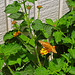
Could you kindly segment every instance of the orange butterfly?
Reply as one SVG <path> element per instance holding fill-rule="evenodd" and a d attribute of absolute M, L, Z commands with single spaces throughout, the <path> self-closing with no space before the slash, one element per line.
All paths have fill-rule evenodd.
<path fill-rule="evenodd" d="M 44 47 L 46 48 L 43 48 L 42 52 L 41 50 L 41 54 L 45 55 L 50 52 L 52 52 L 57 53 L 55 49 L 55 46 L 51 46 L 48 42 L 40 41 L 41 40 L 37 41 Z M 44 53 L 43 51 L 46 50 L 45 52 L 47 53 Z"/>

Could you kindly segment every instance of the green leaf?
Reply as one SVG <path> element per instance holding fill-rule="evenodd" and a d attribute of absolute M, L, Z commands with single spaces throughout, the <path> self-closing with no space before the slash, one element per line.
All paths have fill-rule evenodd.
<path fill-rule="evenodd" d="M 0 71 L 0 75 L 3 75 L 2 71 L 1 73 Z"/>
<path fill-rule="evenodd" d="M 75 49 L 68 49 L 68 51 L 75 60 Z"/>
<path fill-rule="evenodd" d="M 47 38 L 50 36 L 52 31 L 51 32 L 52 26 L 48 25 L 49 24 L 42 23 L 42 21 L 38 19 L 34 21 L 34 25 L 33 23 L 32 26 L 35 31 L 39 31 L 39 30 L 43 32 L 44 36 Z"/>
<path fill-rule="evenodd" d="M 8 65 L 12 65 L 17 64 L 17 61 L 13 60 L 12 60 L 8 62 Z"/>
<path fill-rule="evenodd" d="M 57 44 L 59 43 L 57 42 L 60 42 L 62 38 L 63 32 L 57 32 L 59 31 L 55 32 L 54 31 L 53 35 Z"/>
<path fill-rule="evenodd" d="M 66 53 L 62 54 L 63 57 L 69 62 L 70 62 L 70 54 L 64 54 Z"/>
<path fill-rule="evenodd" d="M 21 6 L 20 3 L 19 3 L 16 1 L 14 1 L 13 4 L 9 4 L 5 9 L 5 12 L 8 13 L 17 13 Z"/>
<path fill-rule="evenodd" d="M 73 29 L 71 36 L 71 38 L 74 38 L 75 40 L 75 31 Z"/>
<path fill-rule="evenodd" d="M 60 58 L 59 58 L 55 60 L 55 63 L 52 61 L 49 62 L 49 66 L 48 69 L 49 71 L 50 69 L 49 74 L 53 74 L 57 72 L 60 72 L 64 65 L 65 65 L 64 61 Z"/>
<path fill-rule="evenodd" d="M 46 19 L 46 23 L 52 25 L 54 24 L 52 20 L 50 19 Z"/>
<path fill-rule="evenodd" d="M 33 23 L 31 22 L 35 19 L 34 18 L 33 16 L 30 20 L 30 23 Z"/>
<path fill-rule="evenodd" d="M 33 29 L 37 31 L 39 30 L 43 30 L 43 24 L 41 20 L 37 19 L 34 21 L 34 24 L 32 24 Z"/>
<path fill-rule="evenodd" d="M 29 44 L 33 46 L 34 48 L 35 46 L 35 40 L 31 39 L 30 38 Z"/>
<path fill-rule="evenodd" d="M 69 72 L 71 74 L 75 74 L 75 67 L 72 67 Z"/>
<path fill-rule="evenodd" d="M 8 63 L 8 65 L 20 64 L 18 65 L 21 66 L 21 62 L 25 59 L 23 58 L 26 58 L 26 52 L 22 51 L 24 50 L 22 49 L 14 55 L 10 55 L 6 62 Z"/>
<path fill-rule="evenodd" d="M 24 18 L 24 16 L 22 12 L 19 12 L 11 14 L 7 17 L 10 17 L 12 19 L 19 20 L 23 20 Z"/>
<path fill-rule="evenodd" d="M 38 0 L 26 0 L 33 3 Z"/>
<path fill-rule="evenodd" d="M 64 44 L 65 43 L 72 43 L 72 40 L 68 37 L 64 37 L 66 38 L 62 38 Z"/>
<path fill-rule="evenodd" d="M 29 38 L 28 37 L 24 35 L 20 35 L 19 37 L 24 41 L 29 41 Z"/>
<path fill-rule="evenodd" d="M 21 67 L 21 58 L 19 58 L 18 57 L 17 62 Z"/>
<path fill-rule="evenodd" d="M 50 35 L 51 37 L 52 30 L 52 26 L 45 24 L 43 24 L 43 30 L 42 31 L 45 37 L 48 38 Z"/>
<path fill-rule="evenodd" d="M 65 74 L 62 70 L 61 72 L 60 70 L 59 75 L 65 75 Z"/>
<path fill-rule="evenodd" d="M 12 44 L 8 44 L 1 47 L 2 52 L 6 55 L 14 54 L 21 50 L 22 47 L 20 47 L 22 46 L 16 43 L 10 43 Z"/>
<path fill-rule="evenodd" d="M 30 64 L 27 66 L 26 67 L 22 75 L 34 75 L 34 69 L 32 65 Z"/>
<path fill-rule="evenodd" d="M 4 60 L 0 60 L 0 70 L 1 70 L 4 63 Z"/>
<path fill-rule="evenodd" d="M 12 31 L 7 32 L 4 36 L 3 39 L 5 41 L 9 39 L 12 39 L 14 37 L 13 33 L 15 32 Z"/>
<path fill-rule="evenodd" d="M 37 62 L 36 61 L 36 59 L 34 55 L 30 53 L 27 53 L 27 56 L 29 60 Z"/>
<path fill-rule="evenodd" d="M 35 70 L 34 75 L 49 75 L 47 70 L 43 67 L 39 67 Z"/>
<path fill-rule="evenodd" d="M 34 47 L 31 46 L 27 44 L 25 44 L 27 50 L 32 54 L 34 51 Z"/>
<path fill-rule="evenodd" d="M 21 75 L 21 73 L 20 72 L 16 72 L 15 75 Z"/>
<path fill-rule="evenodd" d="M 29 61 L 28 57 L 27 56 L 24 60 L 23 58 L 23 62 L 25 62 L 25 63 Z"/>

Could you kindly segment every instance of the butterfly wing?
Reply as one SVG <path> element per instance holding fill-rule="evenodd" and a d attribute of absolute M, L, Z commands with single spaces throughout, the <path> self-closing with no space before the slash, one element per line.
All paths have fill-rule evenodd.
<path fill-rule="evenodd" d="M 39 43 L 46 48 L 50 48 L 51 46 L 48 42 L 40 41 L 39 39 Z"/>
<path fill-rule="evenodd" d="M 39 39 L 39 43 L 43 46 L 50 52 L 51 51 L 55 53 L 57 53 L 55 49 L 55 46 L 51 46 L 48 42 L 40 41 Z"/>

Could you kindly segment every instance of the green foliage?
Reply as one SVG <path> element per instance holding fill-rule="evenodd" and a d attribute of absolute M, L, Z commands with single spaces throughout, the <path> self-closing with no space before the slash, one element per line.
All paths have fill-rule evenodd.
<path fill-rule="evenodd" d="M 68 49 L 68 51 L 75 60 L 75 49 Z"/>
<path fill-rule="evenodd" d="M 11 14 L 16 13 L 17 13 L 21 6 L 19 5 L 21 4 L 16 1 L 14 1 L 13 4 L 9 4 L 5 9 L 5 12 L 8 13 L 13 13 Z"/>
<path fill-rule="evenodd" d="M 75 40 L 75 31 L 72 31 L 71 38 L 74 38 Z"/>
<path fill-rule="evenodd" d="M 12 19 L 19 20 L 25 19 L 24 18 L 24 14 L 21 12 L 16 12 L 18 13 L 13 13 L 8 16 L 9 17 Z"/>
<path fill-rule="evenodd" d="M 39 67 L 35 70 L 34 75 L 49 75 L 47 70 L 43 67 Z"/>
<path fill-rule="evenodd" d="M 7 16 L 14 20 L 13 21 L 12 23 L 13 25 L 13 30 L 6 33 L 3 38 L 4 42 L 4 44 L 0 45 L 0 69 L 2 69 L 2 72 L 0 72 L 4 75 L 68 75 L 75 74 L 74 70 L 75 70 L 75 36 L 75 11 L 71 11 L 66 14 L 58 20 L 57 19 L 54 23 L 51 19 L 45 19 L 46 23 L 43 23 L 40 19 L 34 20 L 34 17 L 30 18 L 30 11 L 26 6 L 26 1 L 34 3 L 35 0 L 22 0 L 24 1 L 17 0 L 19 1 L 14 1 L 13 3 L 8 5 L 5 9 L 5 12 L 11 15 Z M 53 60 L 50 61 L 50 57 L 52 57 L 52 53 L 48 52 L 48 54 L 46 55 L 41 55 L 40 52 L 42 46 L 38 43 L 38 40 L 42 40 L 42 39 L 47 42 L 49 39 L 49 43 L 52 45 L 49 49 L 53 50 L 54 47 L 54 45 L 57 52 L 57 54 L 53 54 L 54 56 Z M 74 4 L 72 0 L 67 0 L 69 5 L 73 7 L 74 10 Z M 22 23 L 18 24 L 16 20 L 22 20 Z M 5 61 L 6 65 L 3 69 L 2 67 Z M 39 15 L 40 11 L 38 11 L 38 18 L 39 18 Z M 46 46 L 48 46 L 49 45 L 43 44 Z M 22 3 L 23 7 L 22 8 L 21 5 Z M 21 8 L 21 12 L 19 9 Z M 70 2 L 72 3 L 69 3 Z"/>
<path fill-rule="evenodd" d="M 33 3 L 38 0 L 26 0 Z"/>
<path fill-rule="evenodd" d="M 55 38 L 56 43 L 58 44 L 58 42 L 60 42 L 62 38 L 63 32 L 59 32 L 57 31 L 53 33 L 53 35 Z"/>
<path fill-rule="evenodd" d="M 15 32 L 12 31 L 10 31 L 6 33 L 3 38 L 4 41 L 11 39 L 14 37 L 13 34 Z"/>
<path fill-rule="evenodd" d="M 4 63 L 4 62 L 5 61 L 0 59 L 0 70 L 1 70 Z"/>
<path fill-rule="evenodd" d="M 5 45 L 1 47 L 1 52 L 4 53 L 5 56 L 8 55 L 14 54 L 21 50 L 22 47 L 18 44 L 16 43 L 10 43 L 12 44 Z"/>
<path fill-rule="evenodd" d="M 75 1 L 73 0 L 67 0 L 67 4 L 70 6 L 75 7 Z"/>
<path fill-rule="evenodd" d="M 75 73 L 75 67 L 72 67 L 69 72 L 70 73 L 74 75 Z"/>
<path fill-rule="evenodd" d="M 42 21 L 38 19 L 36 19 L 33 24 L 32 26 L 35 31 L 40 31 L 38 30 L 42 31 L 42 32 L 47 39 L 51 34 L 51 32 L 52 26 L 42 23 Z"/>
<path fill-rule="evenodd" d="M 52 25 L 54 24 L 52 20 L 50 19 L 46 19 L 46 23 Z"/>

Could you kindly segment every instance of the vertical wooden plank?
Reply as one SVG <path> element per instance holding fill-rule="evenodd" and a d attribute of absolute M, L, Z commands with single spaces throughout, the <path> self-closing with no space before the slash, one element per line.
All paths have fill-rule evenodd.
<path fill-rule="evenodd" d="M 35 1 L 34 6 L 34 18 L 37 19 L 38 15 L 38 11 L 37 7 L 38 5 L 38 1 Z"/>
<path fill-rule="evenodd" d="M 63 12 L 63 0 L 59 0 L 59 17 L 60 19 L 63 15 L 62 10 Z"/>
<path fill-rule="evenodd" d="M 7 17 L 9 14 L 6 14 L 6 19 L 7 27 L 7 31 L 11 30 L 12 28 L 11 23 L 11 19 Z M 9 0 L 5 0 L 5 7 L 9 4 Z"/>

